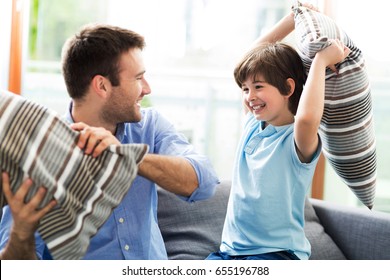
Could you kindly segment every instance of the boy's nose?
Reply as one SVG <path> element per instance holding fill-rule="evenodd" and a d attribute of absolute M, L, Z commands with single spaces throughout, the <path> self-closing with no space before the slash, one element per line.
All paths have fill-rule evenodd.
<path fill-rule="evenodd" d="M 254 92 L 253 91 L 249 91 L 248 96 L 248 100 L 251 101 L 255 100 L 256 98 L 256 96 Z"/>

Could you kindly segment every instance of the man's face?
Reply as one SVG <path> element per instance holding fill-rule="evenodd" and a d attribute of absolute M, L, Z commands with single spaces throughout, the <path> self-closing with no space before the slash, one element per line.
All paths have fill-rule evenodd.
<path fill-rule="evenodd" d="M 141 115 L 140 111 L 142 98 L 146 95 L 152 93 L 149 85 L 144 76 L 145 72 L 145 69 L 142 57 L 142 50 L 135 48 L 123 53 L 119 62 L 119 85 L 112 88 L 110 95 L 103 109 L 103 118 L 111 123 L 133 122 L 137 122 L 141 120 Z"/>

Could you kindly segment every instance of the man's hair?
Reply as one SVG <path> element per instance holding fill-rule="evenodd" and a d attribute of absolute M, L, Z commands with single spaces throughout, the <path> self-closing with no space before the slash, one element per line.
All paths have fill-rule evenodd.
<path fill-rule="evenodd" d="M 95 75 L 101 75 L 108 78 L 114 87 L 119 85 L 119 62 L 122 54 L 134 48 L 138 48 L 142 50 L 145 46 L 144 38 L 140 35 L 132 31 L 115 26 L 105 25 L 87 25 L 81 29 L 79 33 L 68 39 L 63 48 L 62 53 L 62 71 L 68 92 L 71 98 L 76 99 L 82 99 L 85 95 L 91 81 Z"/>
<path fill-rule="evenodd" d="M 299 101 L 307 76 L 302 62 L 298 54 L 293 48 L 286 44 L 282 43 L 267 43 L 259 46 L 248 51 L 237 65 L 234 71 L 234 77 L 237 84 L 241 88 L 243 83 L 250 77 L 253 77 L 254 81 L 261 74 L 265 81 L 278 89 L 282 95 L 287 95 L 290 91 L 289 85 L 287 82 L 288 77 L 295 81 L 295 88 L 294 92 L 289 99 L 289 109 L 295 116 Z"/>

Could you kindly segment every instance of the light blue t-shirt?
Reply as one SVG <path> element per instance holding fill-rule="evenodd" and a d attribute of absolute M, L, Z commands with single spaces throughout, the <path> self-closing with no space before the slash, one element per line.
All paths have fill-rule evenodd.
<path fill-rule="evenodd" d="M 310 163 L 301 163 L 297 154 L 294 141 L 293 124 L 277 127 L 269 125 L 263 130 L 261 126 L 262 122 L 257 120 L 250 112 L 246 117 L 244 132 L 238 146 L 233 172 L 232 187 L 222 238 L 220 250 L 230 255 L 253 255 L 278 251 L 291 250 L 301 259 L 308 259 L 311 252 L 310 244 L 304 233 L 304 207 L 306 195 L 311 185 L 312 179 L 321 149 L 320 143 L 317 152 Z"/>
<path fill-rule="evenodd" d="M 133 182 L 132 186 L 119 205 L 114 209 L 112 214 L 90 241 L 90 245 L 84 259 L 168 259 L 163 239 L 157 221 L 157 191 L 155 183 L 138 175 Z M 149 145 L 149 152 L 164 155 L 180 156 L 188 160 L 196 172 L 199 182 L 199 186 L 190 197 L 180 197 L 189 202 L 206 199 L 212 196 L 219 181 L 209 159 L 205 156 L 198 154 L 188 142 L 183 135 L 177 132 L 171 123 L 154 109 L 142 109 L 142 120 L 137 123 L 122 123 L 117 126 L 116 136 L 122 144 L 133 143 L 144 143 Z M 0 249 L 4 247 L 7 243 L 12 222 L 12 217 L 9 207 L 5 205 L 0 226 Z M 36 252 L 38 257 L 44 259 L 52 258 L 42 239 L 36 233 Z M 69 111 L 66 117 L 68 121 L 73 122 Z"/>

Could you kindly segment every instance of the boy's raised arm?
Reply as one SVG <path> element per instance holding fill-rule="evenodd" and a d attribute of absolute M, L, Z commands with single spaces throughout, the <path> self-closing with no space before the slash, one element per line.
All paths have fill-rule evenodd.
<path fill-rule="evenodd" d="M 300 99 L 295 119 L 294 136 L 300 158 L 302 162 L 310 162 L 313 155 L 317 149 L 318 143 L 318 131 L 324 108 L 325 90 L 325 69 L 328 67 L 335 70 L 334 64 L 343 61 L 348 55 L 350 51 L 340 40 L 331 40 L 331 45 L 316 54 L 316 55 L 311 66 L 305 86 Z"/>
<path fill-rule="evenodd" d="M 291 11 L 278 22 L 268 31 L 255 40 L 251 47 L 255 47 L 261 44 L 266 43 L 274 43 L 282 40 L 283 39 L 292 32 L 295 28 L 294 13 Z M 309 3 L 302 3 L 301 5 L 310 9 L 317 11 L 319 11 L 318 8 Z"/>
<path fill-rule="evenodd" d="M 251 47 L 255 47 L 264 43 L 274 43 L 283 39 L 284 38 L 294 30 L 295 26 L 294 20 L 294 16 L 293 12 L 290 12 L 289 14 L 285 16 L 268 31 L 257 39 L 254 42 Z"/>

